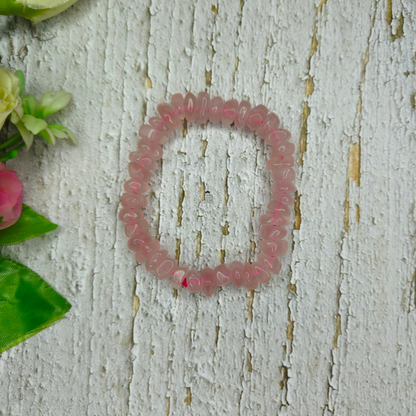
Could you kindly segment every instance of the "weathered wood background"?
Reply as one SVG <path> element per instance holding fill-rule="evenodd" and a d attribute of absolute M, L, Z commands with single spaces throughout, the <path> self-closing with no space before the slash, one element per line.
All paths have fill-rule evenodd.
<path fill-rule="evenodd" d="M 416 186 L 416 2 L 412 0 L 261 0 L 174 0 L 82 0 L 65 13 L 35 26 L 21 18 L 0 17 L 0 63 L 27 73 L 27 92 L 38 95 L 52 88 L 73 92 L 73 103 L 55 118 L 71 127 L 79 139 L 78 147 L 62 140 L 53 148 L 38 140 L 32 150 L 9 163 L 23 181 L 25 202 L 61 226 L 55 234 L 2 250 L 2 255 L 31 267 L 74 305 L 66 319 L 0 356 L 0 415 L 92 415 L 416 415 L 416 230 L 415 192 Z M 177 92 L 201 91 L 263 104 L 280 114 L 284 127 L 291 129 L 296 147 L 298 191 L 290 251 L 278 276 L 252 293 L 227 286 L 210 298 L 172 290 L 169 282 L 160 282 L 135 262 L 117 217 L 123 181 L 127 180 L 128 153 L 136 148 L 138 126 L 155 113 L 156 105 Z M 153 180 L 148 217 L 163 246 L 186 263 L 200 268 L 252 257 L 258 248 L 258 218 L 268 201 L 270 179 L 264 168 L 266 157 L 264 145 L 251 134 L 221 125 L 188 126 L 167 143 L 161 168 Z"/>

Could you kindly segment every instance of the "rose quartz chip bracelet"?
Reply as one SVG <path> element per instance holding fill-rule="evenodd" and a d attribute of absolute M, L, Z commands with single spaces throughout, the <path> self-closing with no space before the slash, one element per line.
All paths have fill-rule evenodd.
<path fill-rule="evenodd" d="M 143 264 L 160 279 L 171 279 L 172 286 L 177 289 L 184 286 L 189 292 L 203 292 L 210 297 L 217 287 L 233 282 L 238 287 L 243 285 L 250 290 L 256 289 L 259 283 L 266 283 L 270 281 L 272 273 L 278 274 L 282 266 L 278 259 L 288 251 L 288 242 L 283 239 L 288 232 L 282 227 L 290 224 L 290 205 L 294 205 L 291 195 L 296 189 L 293 182 L 295 178 L 293 153 L 295 149 L 294 144 L 289 142 L 291 135 L 289 131 L 279 128 L 279 119 L 275 113 L 268 113 L 268 109 L 262 105 L 251 108 L 250 103 L 244 100 L 239 103 L 234 99 L 224 102 L 221 97 L 210 98 L 209 93 L 201 92 L 197 98 L 190 92 L 184 97 L 180 94 L 172 95 L 171 104 L 164 103 L 157 106 L 160 117 L 151 117 L 147 124 L 141 126 L 139 132 L 141 139 L 138 144 L 138 150 L 130 154 L 129 172 L 132 179 L 128 180 L 124 186 L 125 192 L 121 199 L 122 208 L 118 218 L 125 223 L 125 232 L 129 239 L 127 244 L 129 249 L 133 251 L 138 262 Z M 267 206 L 268 212 L 260 216 L 259 221 L 261 225 L 259 247 L 261 252 L 253 264 L 234 261 L 231 265 L 221 264 L 214 269 L 206 268 L 199 272 L 178 264 L 176 260 L 168 256 L 167 250 L 161 249 L 159 241 L 153 239 L 148 231 L 149 223 L 145 220 L 142 208 L 148 204 L 145 195 L 152 172 L 156 169 L 156 161 L 162 158 L 163 151 L 160 145 L 164 144 L 172 130 L 179 128 L 185 118 L 189 122 L 204 124 L 209 121 L 215 123 L 221 122 L 228 125 L 234 124 L 239 129 L 247 128 L 253 131 L 269 145 L 271 157 L 265 167 L 270 170 L 274 183 L 271 188 L 271 201 Z"/>

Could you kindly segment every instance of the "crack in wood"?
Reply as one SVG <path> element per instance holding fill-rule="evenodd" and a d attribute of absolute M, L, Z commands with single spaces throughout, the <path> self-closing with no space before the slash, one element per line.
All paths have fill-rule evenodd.
<path fill-rule="evenodd" d="M 186 398 L 184 399 L 184 403 L 188 405 L 189 406 L 191 405 L 192 399 L 191 389 L 188 387 L 186 387 Z"/>

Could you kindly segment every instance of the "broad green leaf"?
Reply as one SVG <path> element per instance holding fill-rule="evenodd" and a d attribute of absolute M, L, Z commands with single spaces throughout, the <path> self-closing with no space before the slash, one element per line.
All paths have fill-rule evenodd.
<path fill-rule="evenodd" d="M 0 245 L 12 245 L 20 243 L 28 239 L 39 236 L 55 229 L 59 226 L 58 225 L 50 222 L 45 218 L 23 203 L 22 208 L 22 212 L 18 221 L 13 225 L 7 228 L 0 230 Z"/>
<path fill-rule="evenodd" d="M 22 117 L 22 121 L 27 129 L 34 134 L 37 134 L 48 126 L 47 122 L 41 119 L 35 117 L 31 115 L 25 115 Z"/>
<path fill-rule="evenodd" d="M 56 93 L 52 97 L 51 92 L 47 92 L 43 97 L 40 104 L 41 106 L 41 117 L 44 118 L 58 111 L 67 106 L 70 101 L 72 97 L 72 94 L 65 92 L 61 91 Z"/>
<path fill-rule="evenodd" d="M 19 95 L 21 96 L 23 94 L 25 87 L 25 82 L 26 82 L 24 74 L 21 70 L 17 70 L 15 73 L 17 77 L 18 77 L 20 82 L 20 86 Z"/>
<path fill-rule="evenodd" d="M 70 303 L 54 290 L 37 274 L 28 268 L 10 260 L 0 259 L 0 353 L 1 353 L 33 336 L 62 318 L 68 312 L 71 307 Z"/>

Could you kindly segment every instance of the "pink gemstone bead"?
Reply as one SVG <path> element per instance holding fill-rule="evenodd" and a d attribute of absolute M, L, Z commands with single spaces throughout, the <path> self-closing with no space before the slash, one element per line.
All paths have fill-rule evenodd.
<path fill-rule="evenodd" d="M 218 286 L 222 286 L 231 282 L 232 280 L 232 274 L 231 269 L 228 265 L 224 264 L 221 264 L 214 269 L 215 279 Z"/>
<path fill-rule="evenodd" d="M 271 198 L 272 200 L 276 200 L 286 205 L 293 205 L 294 203 L 293 198 L 286 193 L 284 192 L 278 192 L 280 193 L 276 193 L 272 194 Z"/>
<path fill-rule="evenodd" d="M 140 234 L 135 234 L 129 239 L 127 244 L 129 249 L 134 252 L 139 251 L 143 244 L 145 244 L 151 242 L 152 238 L 150 233 L 148 232 L 144 232 Z"/>
<path fill-rule="evenodd" d="M 288 242 L 285 240 L 269 241 L 271 240 L 263 240 L 259 242 L 259 247 L 261 251 L 267 255 L 275 257 L 280 257 L 285 255 L 288 249 Z"/>
<path fill-rule="evenodd" d="M 158 240 L 152 240 L 154 241 L 146 242 L 147 243 L 141 245 L 140 249 L 136 251 L 135 256 L 136 260 L 141 264 L 145 263 L 152 254 L 156 252 L 160 249 L 160 244 Z"/>
<path fill-rule="evenodd" d="M 241 287 L 244 283 L 244 266 L 241 262 L 237 261 L 231 262 L 232 280 L 233 282 L 236 287 Z"/>
<path fill-rule="evenodd" d="M 248 101 L 244 100 L 242 100 L 239 105 L 238 107 L 236 116 L 234 122 L 237 128 L 241 130 L 246 126 L 246 124 L 250 110 L 251 110 L 251 105 Z"/>
<path fill-rule="evenodd" d="M 185 278 L 186 273 L 190 270 L 188 266 L 176 266 L 172 271 L 172 275 L 171 282 L 172 286 L 176 289 L 180 289 Z"/>
<path fill-rule="evenodd" d="M 204 268 L 201 272 L 201 274 L 203 278 L 203 286 L 204 294 L 209 297 L 210 296 L 214 293 L 217 287 L 214 270 L 210 268 Z"/>
<path fill-rule="evenodd" d="M 297 189 L 294 183 L 290 181 L 280 181 L 280 182 L 273 184 L 271 188 L 271 192 L 274 193 L 284 192 L 287 193 L 292 193 L 296 192 Z"/>
<path fill-rule="evenodd" d="M 163 130 L 159 130 L 149 125 L 145 124 L 140 127 L 139 132 L 139 136 L 144 139 L 146 139 L 152 142 L 164 144 L 166 141 L 167 133 Z"/>
<path fill-rule="evenodd" d="M 278 169 L 274 169 L 270 172 L 272 177 L 275 182 L 283 181 L 294 181 L 296 176 L 295 171 L 291 168 L 276 168 Z"/>
<path fill-rule="evenodd" d="M 185 119 L 184 106 L 184 99 L 182 95 L 183 94 L 177 93 L 179 94 L 174 94 L 171 98 L 171 104 L 173 111 L 174 114 L 181 120 Z"/>
<path fill-rule="evenodd" d="M 167 254 L 168 254 L 167 250 L 160 250 L 156 252 L 155 252 L 149 256 L 148 255 L 148 259 L 146 262 L 145 266 L 148 272 L 149 271 L 153 271 L 159 267 L 163 261 L 167 258 Z"/>
<path fill-rule="evenodd" d="M 273 129 L 268 135 L 266 139 L 265 140 L 267 144 L 271 146 L 275 146 L 283 142 L 285 142 L 289 140 L 291 136 L 291 134 L 288 130 L 282 129 Z"/>
<path fill-rule="evenodd" d="M 145 193 L 148 189 L 148 183 L 138 178 L 134 178 L 125 182 L 124 187 L 125 191 L 128 193 L 134 194 L 136 195 Z"/>
<path fill-rule="evenodd" d="M 195 95 L 191 93 L 187 93 L 184 100 L 184 107 L 185 117 L 187 121 L 191 123 L 195 121 L 196 117 L 196 100 L 197 102 Z"/>
<path fill-rule="evenodd" d="M 170 104 L 166 103 L 162 103 L 157 106 L 157 109 L 161 117 L 164 122 L 168 127 L 175 130 L 180 127 L 181 123 L 181 121 L 179 117 L 175 115 L 172 108 Z"/>
<path fill-rule="evenodd" d="M 294 160 L 293 156 L 280 156 L 276 157 L 272 157 L 266 164 L 266 168 L 270 170 L 281 168 L 290 168 L 294 166 Z"/>
<path fill-rule="evenodd" d="M 272 130 L 276 129 L 279 127 L 280 121 L 278 117 L 275 113 L 271 112 L 273 113 L 268 114 L 264 120 L 261 126 L 256 132 L 260 138 L 264 140 L 268 137 Z"/>
<path fill-rule="evenodd" d="M 272 157 L 281 156 L 286 156 L 291 155 L 293 154 L 295 150 L 295 146 L 293 143 L 289 142 L 283 142 L 274 146 L 271 146 L 271 155 Z"/>
<path fill-rule="evenodd" d="M 267 212 L 269 213 L 264 214 L 259 217 L 259 223 L 263 225 L 271 225 L 282 226 L 286 226 L 290 224 L 290 220 L 289 217 L 285 216 L 275 213 Z"/>
<path fill-rule="evenodd" d="M 258 281 L 256 276 L 254 272 L 253 266 L 250 263 L 246 262 L 244 266 L 244 285 L 247 289 L 251 290 L 255 290 L 258 286 Z"/>
<path fill-rule="evenodd" d="M 131 223 L 139 220 L 143 218 L 144 216 L 143 210 L 139 208 L 133 207 L 129 207 L 131 208 L 122 208 L 119 213 L 119 220 L 125 223 Z"/>
<path fill-rule="evenodd" d="M 200 124 L 206 124 L 208 120 L 209 114 L 210 97 L 208 93 L 204 92 L 200 92 L 198 95 L 196 109 L 196 121 Z"/>
<path fill-rule="evenodd" d="M 249 112 L 246 124 L 249 129 L 253 131 L 254 131 L 261 127 L 262 123 L 266 116 L 267 116 L 268 110 L 264 105 L 259 105 L 255 107 Z"/>
<path fill-rule="evenodd" d="M 236 99 L 232 99 L 225 102 L 223 107 L 221 120 L 223 124 L 229 125 L 233 123 L 237 112 L 238 105 L 238 101 Z"/>
<path fill-rule="evenodd" d="M 165 125 L 163 121 L 160 117 L 156 116 L 150 118 L 148 122 L 150 126 L 154 128 L 159 132 L 160 132 L 159 144 L 162 145 L 166 143 L 167 139 L 168 136 L 172 133 L 172 129 Z"/>
<path fill-rule="evenodd" d="M 148 170 L 151 171 L 155 170 L 157 166 L 156 161 L 153 159 L 148 155 L 141 152 L 134 152 L 130 153 L 130 158 L 131 162 L 136 163 L 138 163 Z"/>
<path fill-rule="evenodd" d="M 147 206 L 147 200 L 145 196 L 141 194 L 133 195 L 135 194 L 133 194 L 126 193 L 122 195 L 121 200 L 121 205 L 126 208 L 131 208 L 142 207 Z"/>
<path fill-rule="evenodd" d="M 289 207 L 276 200 L 271 200 L 267 206 L 269 212 L 276 213 L 283 216 L 290 217 L 291 212 Z"/>
<path fill-rule="evenodd" d="M 203 289 L 203 279 L 201 275 L 198 271 L 194 270 L 189 270 L 185 276 L 187 285 L 187 290 L 192 293 L 197 293 L 202 291 Z"/>
<path fill-rule="evenodd" d="M 222 98 L 217 96 L 212 99 L 209 106 L 209 121 L 213 123 L 218 123 L 221 121 L 222 115 L 223 105 L 223 100 Z"/>
<path fill-rule="evenodd" d="M 149 226 L 148 221 L 144 219 L 141 219 L 134 223 L 130 223 L 125 225 L 125 233 L 127 237 L 131 237 L 135 234 L 140 234 L 148 230 Z"/>
<path fill-rule="evenodd" d="M 168 279 L 168 278 L 172 276 L 173 272 L 172 274 L 173 269 L 177 266 L 177 262 L 176 259 L 170 258 L 168 257 L 162 261 L 160 265 L 156 268 L 154 272 L 157 277 L 162 280 Z"/>
<path fill-rule="evenodd" d="M 155 142 L 151 142 L 150 140 L 146 139 L 141 139 L 138 143 L 138 147 L 141 152 L 146 154 L 155 160 L 157 160 L 161 159 L 163 155 L 163 151 L 161 147 Z"/>
<path fill-rule="evenodd" d="M 270 271 L 275 274 L 278 274 L 280 271 L 282 266 L 280 262 L 276 257 L 272 257 L 267 255 L 263 253 L 260 253 L 257 258 L 258 263 L 259 263 Z"/>
<path fill-rule="evenodd" d="M 271 225 L 265 225 L 260 228 L 260 230 L 259 234 L 262 239 L 266 239 L 274 241 L 277 240 L 284 238 L 287 234 L 287 231 L 283 228 L 277 226 Z"/>
<path fill-rule="evenodd" d="M 256 262 L 252 264 L 254 271 L 254 273 L 259 283 L 268 283 L 271 279 L 271 275 L 269 271 L 261 264 L 257 262 Z"/>
<path fill-rule="evenodd" d="M 151 173 L 142 163 L 138 163 L 131 162 L 128 166 L 130 176 L 133 178 L 141 178 L 146 182 L 148 182 L 151 178 Z"/>

